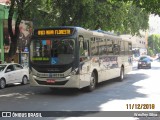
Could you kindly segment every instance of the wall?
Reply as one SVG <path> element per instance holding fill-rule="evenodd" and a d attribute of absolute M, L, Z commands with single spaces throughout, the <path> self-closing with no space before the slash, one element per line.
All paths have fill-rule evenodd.
<path fill-rule="evenodd" d="M 7 6 L 3 5 L 0 4 L 0 61 L 4 61 L 4 51 L 3 38 L 4 40 L 3 31 L 3 26 L 4 28 L 3 23 L 4 19 L 7 19 L 8 17 L 8 10 Z"/>

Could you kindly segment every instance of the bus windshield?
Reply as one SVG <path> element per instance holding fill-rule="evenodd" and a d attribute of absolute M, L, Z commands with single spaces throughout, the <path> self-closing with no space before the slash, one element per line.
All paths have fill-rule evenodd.
<path fill-rule="evenodd" d="M 73 62 L 74 58 L 75 43 L 74 39 L 32 39 L 30 47 L 30 59 L 32 63 L 40 64 L 55 65 L 61 65 L 68 64 L 72 62 Z"/>

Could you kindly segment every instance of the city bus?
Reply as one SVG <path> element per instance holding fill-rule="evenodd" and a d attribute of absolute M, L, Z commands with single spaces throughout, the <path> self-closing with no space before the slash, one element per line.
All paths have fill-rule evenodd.
<path fill-rule="evenodd" d="M 93 91 L 98 83 L 115 78 L 120 81 L 124 80 L 124 75 L 132 70 L 132 43 L 126 40 L 124 40 L 120 37 L 115 35 L 104 32 L 88 30 L 80 27 L 64 26 L 59 27 L 53 27 L 47 28 L 35 29 L 29 44 L 29 60 L 30 82 L 31 86 L 40 86 L 52 88 L 77 88 L 79 89 L 84 88 L 88 91 Z"/>

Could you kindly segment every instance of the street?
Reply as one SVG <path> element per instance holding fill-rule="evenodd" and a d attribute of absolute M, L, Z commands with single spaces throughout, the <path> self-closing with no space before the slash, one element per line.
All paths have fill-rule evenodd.
<path fill-rule="evenodd" d="M 159 87 L 160 83 L 158 76 L 160 73 L 160 62 L 152 62 L 152 69 L 137 69 L 136 64 L 138 63 L 133 63 L 133 71 L 127 74 L 123 82 L 118 82 L 114 80 L 107 81 L 102 83 L 97 86 L 96 90 L 88 93 L 81 90 L 71 89 L 62 89 L 55 91 L 50 90 L 49 88 L 37 87 L 30 87 L 30 84 L 24 85 L 11 85 L 5 88 L 0 90 L 0 111 L 139 111 L 160 111 L 160 103 L 159 105 L 160 97 L 160 91 Z M 155 105 L 155 107 L 150 109 L 135 109 L 127 106 L 135 104 L 142 104 Z M 88 116 L 86 113 L 84 116 Z M 56 119 L 59 120 L 59 118 Z"/>

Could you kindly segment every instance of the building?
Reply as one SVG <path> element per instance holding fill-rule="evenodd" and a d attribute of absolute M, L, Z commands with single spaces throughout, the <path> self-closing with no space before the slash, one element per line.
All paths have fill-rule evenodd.
<path fill-rule="evenodd" d="M 135 36 L 129 35 L 120 35 L 120 37 L 124 38 L 122 39 L 127 39 L 131 41 L 132 41 L 132 48 L 134 56 L 134 57 L 138 57 L 142 55 L 147 55 L 147 51 L 148 41 L 147 43 L 148 39 L 148 32 L 142 32 L 141 30 L 140 34 L 142 34 L 140 36 L 136 36 L 135 34 Z"/>
<path fill-rule="evenodd" d="M 0 61 L 4 61 L 4 43 L 3 45 L 4 41 L 4 33 L 3 35 L 4 31 L 3 32 L 4 28 L 3 30 L 4 27 L 4 20 L 8 18 L 8 7 L 6 5 L 0 4 Z"/>

